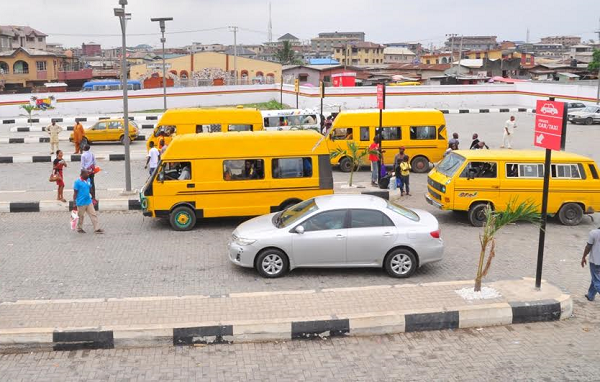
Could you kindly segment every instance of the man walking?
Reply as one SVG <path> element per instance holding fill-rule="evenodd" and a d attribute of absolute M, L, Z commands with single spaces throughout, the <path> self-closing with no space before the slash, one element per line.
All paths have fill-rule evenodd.
<path fill-rule="evenodd" d="M 85 136 L 84 128 L 83 127 L 79 120 L 76 120 L 75 125 L 73 131 L 73 139 L 75 147 L 75 150 L 74 154 L 80 154 L 81 152 L 81 143 Z"/>
<path fill-rule="evenodd" d="M 149 142 L 150 149 L 147 155 L 147 160 L 146 164 L 144 168 L 147 169 L 149 166 L 149 174 L 152 175 L 154 171 L 155 171 L 158 165 L 160 158 L 160 152 L 155 146 L 153 141 Z"/>
<path fill-rule="evenodd" d="M 518 128 L 517 127 L 516 121 L 514 116 L 511 116 L 509 120 L 506 121 L 504 129 L 503 142 L 503 146 L 502 144 L 501 148 L 505 148 L 512 149 L 512 142 L 514 134 L 514 129 Z"/>
<path fill-rule="evenodd" d="M 85 170 L 81 170 L 80 178 L 75 181 L 73 187 L 74 191 L 74 195 L 73 199 L 76 205 L 79 219 L 78 218 L 77 231 L 79 233 L 85 233 L 83 226 L 84 218 L 86 213 L 89 215 L 93 225 L 94 233 L 99 234 L 105 233 L 100 227 L 99 229 L 97 215 L 95 209 L 92 203 L 92 197 L 90 193 L 92 186 L 89 179 L 89 173 Z"/>
<path fill-rule="evenodd" d="M 585 268 L 586 262 L 586 258 L 590 253 L 589 263 L 591 275 L 591 283 L 588 292 L 585 296 L 589 301 L 594 301 L 596 293 L 600 293 L 600 228 L 591 231 L 585 248 L 581 262 L 581 266 Z"/>
<path fill-rule="evenodd" d="M 372 185 L 377 186 L 379 181 L 380 161 L 380 139 L 377 134 L 374 139 L 372 144 L 368 147 L 369 153 L 369 159 L 371 163 L 372 177 Z"/>
<path fill-rule="evenodd" d="M 59 134 L 63 129 L 61 126 L 57 125 L 55 120 L 52 120 L 51 124 L 46 127 L 46 130 L 50 136 L 51 154 L 50 152 L 51 155 L 55 153 L 55 152 L 59 150 Z"/>
<path fill-rule="evenodd" d="M 90 191 L 94 204 L 96 203 L 95 184 L 95 174 L 96 160 L 94 154 L 90 150 L 89 144 L 86 144 L 83 149 L 84 152 L 81 156 L 81 170 L 85 170 L 87 172 L 89 181 L 91 185 L 91 189 Z"/>

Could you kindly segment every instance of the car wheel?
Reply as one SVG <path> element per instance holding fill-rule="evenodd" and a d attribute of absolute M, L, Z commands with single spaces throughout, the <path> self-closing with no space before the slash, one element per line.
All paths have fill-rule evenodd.
<path fill-rule="evenodd" d="M 269 278 L 275 278 L 283 276 L 289 270 L 289 261 L 286 255 L 281 250 L 275 249 L 267 249 L 258 255 L 255 266 L 257 271 L 262 277 Z"/>
<path fill-rule="evenodd" d="M 469 208 L 468 215 L 469 222 L 476 227 L 482 227 L 485 223 L 486 220 L 485 211 L 488 205 L 487 203 L 478 203 L 473 205 Z"/>
<path fill-rule="evenodd" d="M 407 249 L 401 248 L 393 251 L 386 257 L 385 262 L 385 268 L 388 274 L 393 277 L 400 278 L 407 278 L 411 276 L 415 271 L 417 267 L 417 262 L 415 254 L 411 251 Z"/>
<path fill-rule="evenodd" d="M 429 161 L 426 157 L 420 156 L 416 156 L 416 157 L 412 159 L 411 164 L 412 171 L 416 173 L 425 173 L 429 171 Z"/>
<path fill-rule="evenodd" d="M 587 117 L 589 118 L 586 118 L 584 122 L 586 126 L 587 125 L 592 125 L 593 123 L 593 119 L 591 117 Z"/>
<path fill-rule="evenodd" d="M 171 212 L 169 217 L 170 223 L 173 229 L 177 231 L 186 231 L 190 230 L 195 226 L 196 222 L 196 217 L 194 211 L 190 208 L 186 206 L 181 206 L 176 208 Z"/>
<path fill-rule="evenodd" d="M 570 226 L 574 226 L 580 224 L 583 218 L 584 212 L 582 208 L 579 204 L 575 203 L 567 203 L 562 206 L 558 214 L 560 222 L 564 225 Z"/>
<path fill-rule="evenodd" d="M 340 169 L 343 172 L 350 172 L 352 168 L 352 161 L 350 158 L 346 157 L 345 157 L 341 159 L 339 163 Z"/>

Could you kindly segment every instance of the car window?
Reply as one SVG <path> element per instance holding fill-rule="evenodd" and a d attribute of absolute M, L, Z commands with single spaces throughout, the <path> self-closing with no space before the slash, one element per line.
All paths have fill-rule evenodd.
<path fill-rule="evenodd" d="M 261 159 L 248 159 L 244 160 L 227 160 L 223 161 L 223 179 L 227 181 L 240 180 L 249 180 L 264 179 L 264 161 Z"/>
<path fill-rule="evenodd" d="M 410 126 L 410 140 L 436 140 L 436 126 Z"/>
<path fill-rule="evenodd" d="M 113 129 L 112 130 L 121 128 L 122 126 L 120 122 L 116 121 L 111 121 L 109 124 L 109 129 Z"/>
<path fill-rule="evenodd" d="M 294 205 L 281 212 L 279 216 L 279 221 L 278 228 L 286 227 L 292 224 L 298 220 L 318 210 L 318 207 L 313 199 L 309 199 Z"/>
<path fill-rule="evenodd" d="M 350 228 L 362 228 L 373 227 L 394 226 L 393 222 L 385 215 L 381 212 L 377 210 L 363 209 L 354 209 L 350 211 Z"/>
<path fill-rule="evenodd" d="M 189 180 L 191 179 L 191 162 L 164 162 L 158 175 L 159 181 Z"/>
<path fill-rule="evenodd" d="M 316 231 L 328 230 L 343 229 L 345 226 L 345 219 L 347 210 L 335 210 L 323 212 L 312 217 L 303 222 L 302 225 L 304 228 L 305 232 Z"/>
<path fill-rule="evenodd" d="M 312 177 L 312 159 L 308 157 L 302 158 L 290 158 L 272 159 L 272 176 L 274 179 Z"/>
<path fill-rule="evenodd" d="M 107 127 L 107 123 L 105 122 L 98 122 L 93 128 L 93 130 L 105 130 Z"/>
<path fill-rule="evenodd" d="M 410 220 L 415 221 L 419 221 L 420 219 L 419 215 L 413 211 L 400 205 L 393 202 L 388 202 L 387 207 L 389 209 L 397 213 Z"/>
<path fill-rule="evenodd" d="M 381 139 L 384 140 L 400 140 L 402 139 L 401 132 L 401 127 L 383 127 L 381 130 Z"/>
<path fill-rule="evenodd" d="M 370 134 L 369 127 L 363 127 L 360 127 L 360 140 L 363 141 L 370 141 Z"/>
<path fill-rule="evenodd" d="M 494 162 L 469 162 L 465 167 L 463 171 L 460 176 L 461 178 L 465 178 L 469 177 L 474 178 L 497 178 L 497 164 Z"/>
<path fill-rule="evenodd" d="M 196 127 L 196 133 L 208 133 L 221 132 L 221 124 L 197 124 Z"/>
<path fill-rule="evenodd" d="M 252 125 L 250 124 L 230 124 L 228 127 L 228 131 L 230 132 L 243 131 L 252 131 Z"/>

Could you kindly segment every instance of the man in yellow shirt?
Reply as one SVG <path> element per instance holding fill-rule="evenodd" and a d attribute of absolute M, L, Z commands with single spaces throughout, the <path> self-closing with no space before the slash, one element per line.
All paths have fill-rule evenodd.
<path fill-rule="evenodd" d="M 399 166 L 400 171 L 399 178 L 400 179 L 399 183 L 399 187 L 401 192 L 401 196 L 403 196 L 405 192 L 404 189 L 406 190 L 406 195 L 410 197 L 409 186 L 409 178 L 411 167 L 408 156 L 405 156 Z"/>

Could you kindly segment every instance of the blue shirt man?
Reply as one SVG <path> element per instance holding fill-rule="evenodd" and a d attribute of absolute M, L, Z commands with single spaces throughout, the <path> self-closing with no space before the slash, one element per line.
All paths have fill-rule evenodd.
<path fill-rule="evenodd" d="M 98 221 L 96 211 L 92 203 L 92 197 L 90 193 L 92 189 L 92 185 L 89 179 L 89 172 L 82 168 L 80 178 L 75 181 L 73 186 L 74 192 L 74 200 L 78 214 L 77 232 L 82 233 L 86 233 L 83 229 L 83 224 L 86 212 L 89 215 L 92 222 L 95 233 L 100 234 L 104 233 L 104 231 L 98 227 Z"/>

